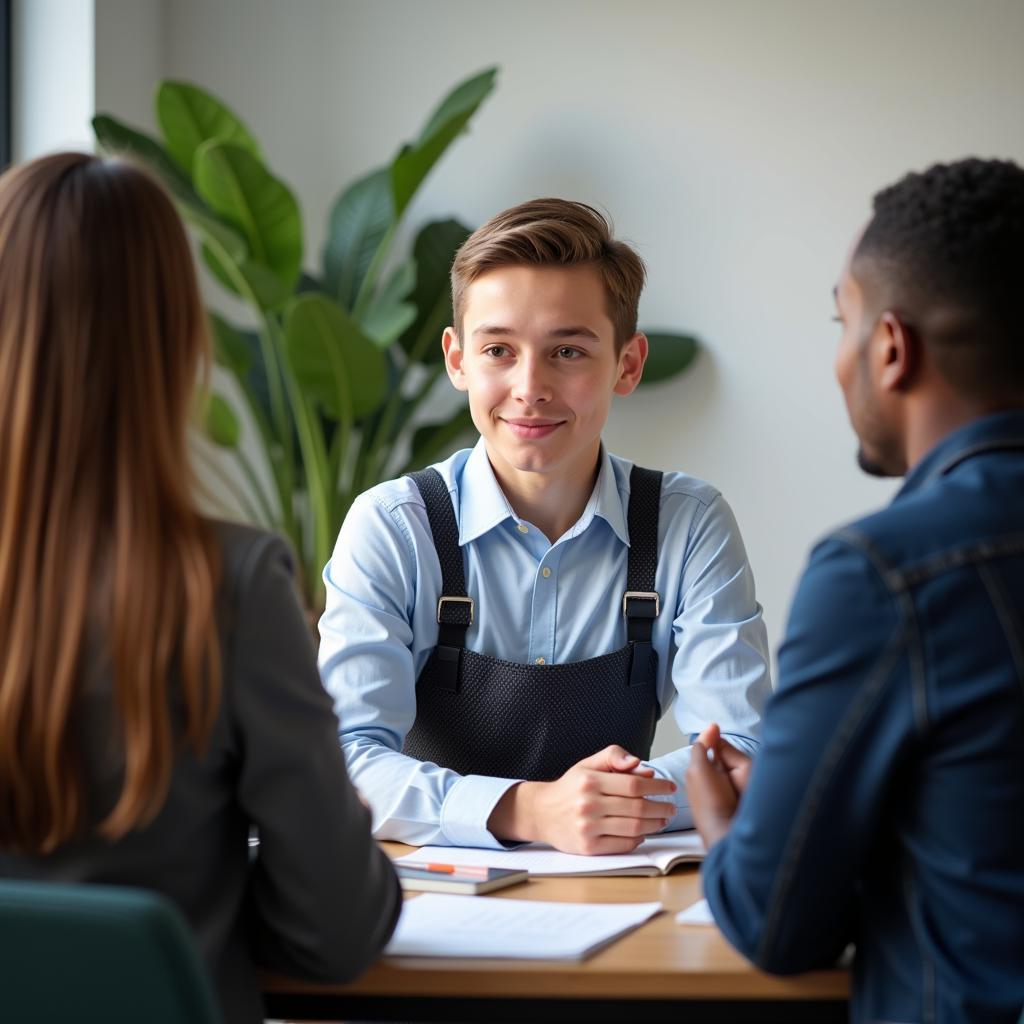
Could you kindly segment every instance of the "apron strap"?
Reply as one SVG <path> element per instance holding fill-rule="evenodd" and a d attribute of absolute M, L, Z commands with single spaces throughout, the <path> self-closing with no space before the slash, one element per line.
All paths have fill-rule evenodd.
<path fill-rule="evenodd" d="M 461 653 L 465 646 L 465 635 L 474 618 L 474 601 L 467 595 L 462 554 L 452 500 L 442 477 L 435 469 L 430 468 L 408 474 L 419 490 L 425 504 L 432 535 L 442 571 L 442 587 L 437 610 L 439 628 L 438 641 L 435 654 L 437 662 L 437 683 L 447 689 L 457 690 Z"/>
<path fill-rule="evenodd" d="M 629 686 L 651 683 L 653 621 L 660 612 L 660 597 L 656 591 L 657 550 L 662 473 L 633 465 L 630 478 L 630 494 L 627 522 L 630 541 L 627 570 L 627 586 L 621 603 L 627 627 L 627 638 L 633 648 Z"/>
<path fill-rule="evenodd" d="M 627 520 L 630 542 L 627 569 L 627 588 L 623 596 L 622 607 L 627 626 L 627 639 L 633 646 L 630 686 L 650 682 L 653 622 L 660 612 L 660 598 L 654 588 L 657 565 L 657 547 L 662 473 L 633 465 L 630 479 L 630 496 Z M 408 474 L 419 490 L 425 506 L 442 573 L 442 591 L 437 610 L 439 630 L 436 654 L 439 685 L 457 691 L 461 653 L 465 646 L 465 635 L 474 618 L 474 601 L 467 595 L 462 554 L 452 500 L 441 475 L 433 468 Z"/>

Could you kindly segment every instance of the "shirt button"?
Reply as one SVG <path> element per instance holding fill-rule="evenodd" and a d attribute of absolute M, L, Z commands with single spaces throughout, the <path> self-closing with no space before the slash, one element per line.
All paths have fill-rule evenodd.
<path fill-rule="evenodd" d="M 542 570 L 542 576 L 545 578 L 549 578 L 551 575 L 551 569 L 548 567 L 544 567 Z"/>
<path fill-rule="evenodd" d="M 518 531 L 523 534 L 527 534 L 529 530 L 528 526 L 520 522 L 517 526 Z"/>
<path fill-rule="evenodd" d="M 535 659 L 535 664 L 540 665 L 541 665 L 545 664 L 545 660 L 543 657 L 539 657 Z"/>

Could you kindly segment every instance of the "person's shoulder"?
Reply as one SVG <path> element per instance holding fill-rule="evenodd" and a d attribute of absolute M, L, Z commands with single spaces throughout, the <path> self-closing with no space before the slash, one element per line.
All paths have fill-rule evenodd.
<path fill-rule="evenodd" d="M 944 512 L 929 496 L 911 495 L 904 499 L 842 523 L 818 539 L 812 547 L 812 561 L 827 556 L 834 559 L 845 551 L 848 557 L 870 562 L 882 577 L 903 563 L 925 556 L 936 546 L 942 546 L 938 526 Z M 954 537 L 962 536 L 954 531 Z"/>
<path fill-rule="evenodd" d="M 392 515 L 401 515 L 405 508 L 425 509 L 425 504 L 417 484 L 410 475 L 405 474 L 376 484 L 360 494 L 353 503 L 353 509 L 365 514 L 372 508 L 382 510 Z M 438 472 L 450 492 L 456 489 L 461 471 L 472 449 L 464 449 L 456 452 L 446 460 L 427 467 Z"/>
<path fill-rule="evenodd" d="M 815 600 L 824 603 L 829 596 L 838 602 L 847 604 L 858 596 L 878 602 L 887 594 L 892 596 L 895 577 L 893 573 L 907 557 L 906 539 L 919 535 L 911 543 L 929 546 L 928 531 L 912 510 L 895 504 L 864 514 L 839 524 L 814 540 L 810 548 L 804 579 L 812 592 L 817 587 L 821 592 Z"/>
<path fill-rule="evenodd" d="M 283 566 L 289 573 L 293 572 L 295 563 L 292 548 L 286 539 L 273 531 L 243 523 L 212 519 L 207 520 L 217 540 L 221 556 L 221 577 L 224 588 L 233 595 L 244 589 L 260 571 L 261 567 L 271 563 Z"/>
<path fill-rule="evenodd" d="M 631 472 L 635 466 L 656 471 L 662 474 L 661 494 L 663 503 L 666 498 L 675 496 L 689 499 L 705 506 L 709 506 L 721 497 L 721 492 L 709 482 L 682 471 L 661 469 L 657 467 L 645 466 L 609 452 L 609 459 L 615 473 L 619 491 L 625 495 L 629 495 Z"/>

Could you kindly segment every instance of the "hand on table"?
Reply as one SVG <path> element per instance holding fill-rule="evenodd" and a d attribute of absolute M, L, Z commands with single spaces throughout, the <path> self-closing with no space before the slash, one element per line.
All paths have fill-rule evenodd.
<path fill-rule="evenodd" d="M 488 822 L 489 831 L 503 839 L 541 841 L 565 852 L 581 854 L 631 853 L 648 835 L 660 832 L 675 813 L 675 803 L 650 798 L 670 796 L 677 789 L 674 782 L 654 777 L 653 769 L 641 767 L 641 760 L 617 745 L 612 745 L 574 765 L 558 779 L 548 783 L 522 782 L 507 791 L 495 807 Z"/>
<path fill-rule="evenodd" d="M 752 760 L 748 755 L 734 747 L 722 738 L 718 725 L 712 722 L 703 731 L 693 745 L 690 762 L 686 775 L 686 791 L 696 827 L 709 850 L 728 832 L 740 800 L 748 784 Z"/>

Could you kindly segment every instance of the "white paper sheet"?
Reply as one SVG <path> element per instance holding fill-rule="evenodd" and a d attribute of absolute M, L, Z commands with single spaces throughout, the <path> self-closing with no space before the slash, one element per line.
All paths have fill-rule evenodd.
<path fill-rule="evenodd" d="M 677 914 L 676 919 L 677 923 L 688 925 L 714 925 L 714 920 L 706 900 L 702 899 Z"/>
<path fill-rule="evenodd" d="M 530 844 L 511 850 L 499 850 L 479 848 L 430 846 L 421 848 L 395 861 L 436 862 L 458 865 L 477 865 L 528 870 L 531 875 L 655 874 L 679 855 L 695 861 L 703 858 L 704 848 L 697 832 L 679 832 L 649 837 L 633 854 L 621 855 L 584 856 L 562 853 L 544 844 Z"/>
<path fill-rule="evenodd" d="M 427 893 L 406 901 L 395 933 L 384 955 L 579 960 L 646 921 L 662 909 L 662 903 L 620 904 L 569 903 Z"/>

